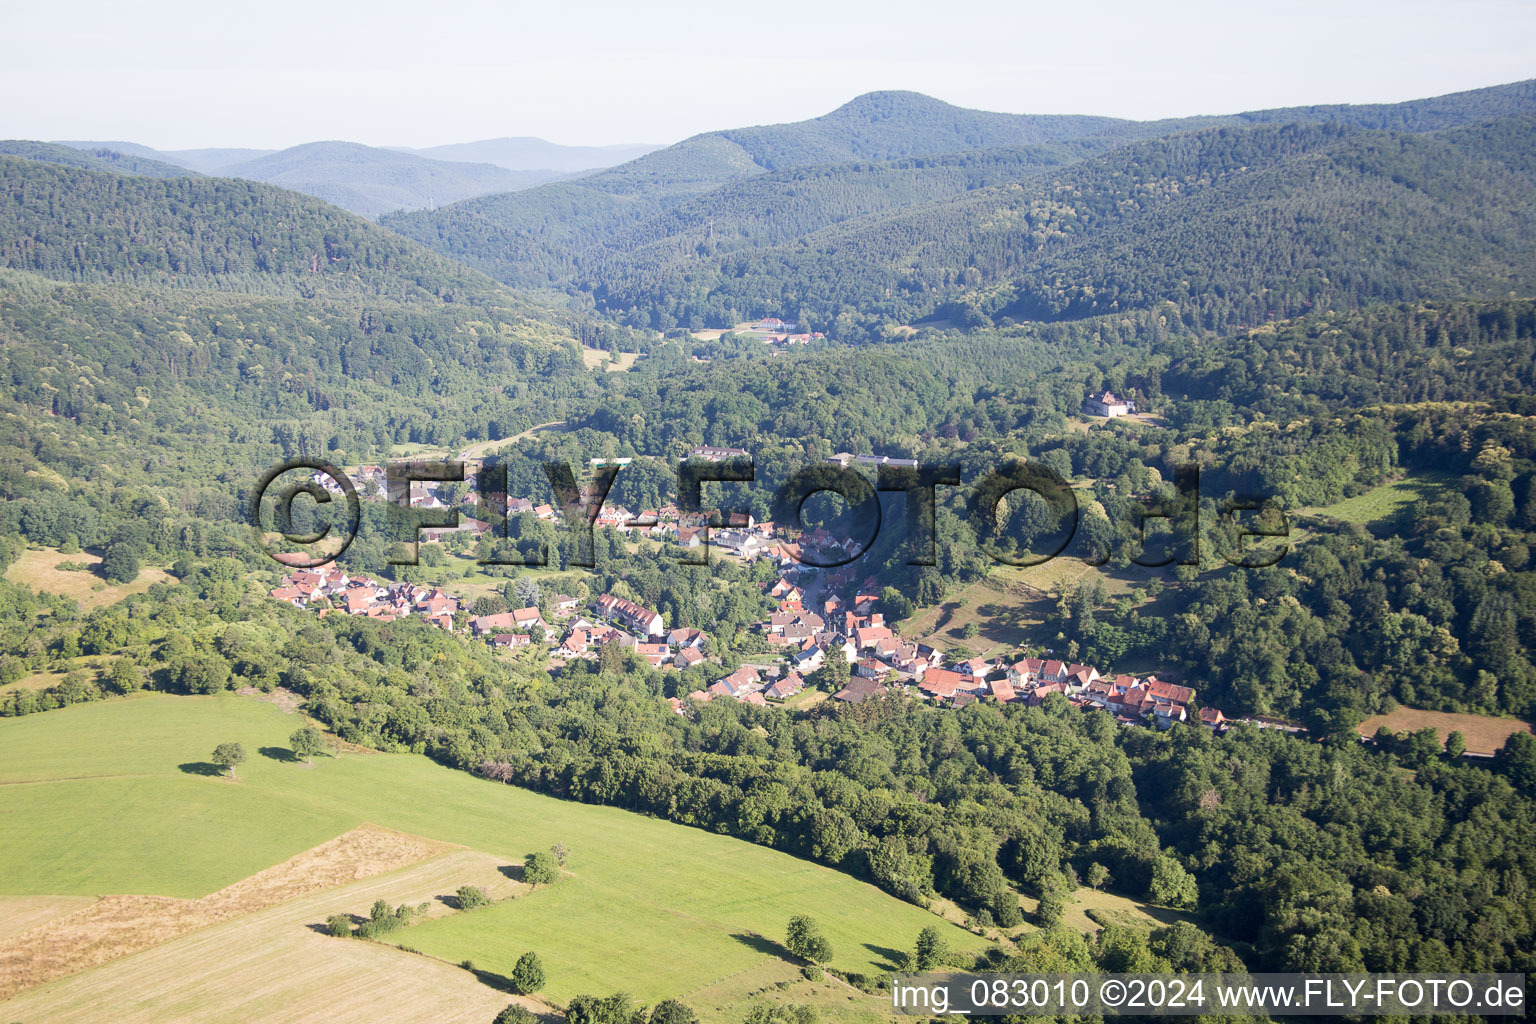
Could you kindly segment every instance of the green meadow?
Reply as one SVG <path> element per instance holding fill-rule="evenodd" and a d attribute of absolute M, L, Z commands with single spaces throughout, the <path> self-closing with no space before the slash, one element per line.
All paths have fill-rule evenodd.
<path fill-rule="evenodd" d="M 1448 474 L 1422 471 L 1410 474 L 1399 479 L 1330 505 L 1297 509 L 1298 514 L 1322 516 L 1364 525 L 1392 517 L 1414 502 L 1430 496 L 1454 479 Z"/>
<path fill-rule="evenodd" d="M 791 914 L 808 913 L 818 918 L 836 951 L 832 966 L 851 971 L 877 972 L 927 924 L 940 924 L 952 946 L 975 948 L 981 940 L 845 874 L 738 840 L 613 809 L 561 801 L 445 768 L 421 756 L 368 753 L 316 758 L 314 768 L 287 758 L 287 738 L 301 720 L 263 701 L 228 694 L 216 697 L 141 696 L 74 707 L 0 722 L 0 895 L 93 895 L 131 893 L 195 897 L 214 891 L 366 822 L 484 851 L 516 866 L 529 853 L 562 841 L 571 851 L 562 880 L 487 909 L 427 921 L 391 936 L 391 940 L 454 963 L 471 959 L 479 969 L 505 975 L 523 950 L 537 950 L 549 970 L 548 996 L 560 1002 L 579 992 L 625 990 L 644 1001 L 685 994 L 772 957 Z M 235 783 L 213 774 L 207 759 L 216 743 L 239 740 L 250 754 Z"/>

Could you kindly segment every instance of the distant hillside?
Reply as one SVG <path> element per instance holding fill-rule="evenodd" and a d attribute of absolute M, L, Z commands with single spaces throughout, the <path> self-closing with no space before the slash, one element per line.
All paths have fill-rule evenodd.
<path fill-rule="evenodd" d="M 1237 114 L 1233 120 L 1250 123 L 1338 121 L 1364 128 L 1417 132 L 1433 131 L 1465 125 L 1474 122 L 1521 115 L 1536 114 L 1536 79 L 1392 104 L 1332 105 L 1282 108 Z"/>
<path fill-rule="evenodd" d="M 690 269 L 709 275 L 708 261 L 728 252 L 780 245 L 819 230 L 1007 181 L 1024 181 L 1045 166 L 1086 158 L 1108 148 L 1212 127 L 1330 121 L 1364 127 L 1424 131 L 1516 114 L 1536 114 L 1536 81 L 1390 105 L 1298 108 L 1142 123 L 1098 117 L 1013 115 L 966 110 L 915 93 L 891 92 L 863 95 L 825 116 L 805 122 L 707 133 L 583 179 L 465 201 L 437 211 L 394 215 L 381 219 L 388 226 L 511 284 L 556 287 L 592 296 L 600 305 L 649 308 L 657 325 L 674 315 L 661 307 L 700 308 L 694 297 L 702 286 Z M 956 176 L 935 168 L 932 159 L 1021 146 L 1046 146 L 1011 171 L 994 162 L 994 173 Z M 677 271 L 665 285 L 677 293 L 662 303 L 652 285 L 668 265 Z M 706 320 L 729 315 L 733 304 L 707 304 Z M 870 162 L 919 161 L 906 168 L 873 169 Z M 922 217 L 907 229 L 922 232 Z"/>
<path fill-rule="evenodd" d="M 550 171 L 511 171 L 493 165 L 434 160 L 410 154 L 344 142 L 319 142 L 306 144 L 219 169 L 221 175 L 265 182 L 313 195 L 364 216 L 375 217 L 384 212 L 446 204 L 477 195 L 514 191 L 552 180 L 560 175 Z"/>
<path fill-rule="evenodd" d="M 548 170 L 571 173 L 609 167 L 635 159 L 663 147 L 650 144 L 627 144 L 604 146 L 563 146 L 535 137 L 509 137 L 415 149 L 399 148 L 404 152 L 438 160 L 486 163 L 512 170 Z"/>
<path fill-rule="evenodd" d="M 965 110 L 916 93 L 889 92 L 864 95 L 827 115 L 805 122 L 707 133 L 576 181 L 555 183 L 515 195 L 487 196 L 432 213 L 392 216 L 383 220 L 391 227 L 511 283 L 536 286 L 570 284 L 564 264 L 581 261 L 574 251 L 588 245 L 609 246 L 614 233 L 628 230 L 686 200 L 738 180 L 796 167 L 865 161 L 883 161 L 988 148 L 1053 142 L 1116 131 L 1134 123 L 1105 118 L 1014 115 Z"/>
<path fill-rule="evenodd" d="M 136 152 L 126 152 L 102 146 L 57 144 L 27 140 L 0 140 L 0 154 L 15 156 L 82 169 L 158 177 L 181 177 L 194 173 L 183 167 L 151 158 Z"/>
<path fill-rule="evenodd" d="M 277 152 L 277 150 L 244 148 L 213 148 L 170 150 L 159 150 L 137 143 L 118 141 L 97 142 L 83 141 L 59 141 L 58 145 L 85 150 L 106 149 L 163 162 L 204 173 L 214 174 L 229 166 L 248 161 Z"/>
<path fill-rule="evenodd" d="M 227 290 L 266 294 L 361 294 L 416 301 L 455 301 L 500 293 L 495 283 L 354 215 L 297 193 L 255 182 L 208 178 L 150 178 L 84 170 L 10 156 L 0 156 L 0 266 L 65 280 Z"/>
<path fill-rule="evenodd" d="M 434 160 L 411 152 L 365 146 L 347 142 L 315 142 L 279 151 L 252 149 L 195 149 L 163 152 L 133 143 L 66 142 L 57 144 L 105 158 L 110 152 L 121 170 L 144 174 L 157 165 L 165 169 L 158 176 L 185 174 L 189 170 L 224 177 L 237 177 L 274 184 L 311 195 L 371 219 L 388 211 L 421 209 L 487 194 L 515 191 L 562 178 L 564 171 L 541 169 L 514 171 L 487 163 L 470 163 L 459 160 Z"/>
<path fill-rule="evenodd" d="M 210 174 L 215 174 L 232 165 L 272 154 L 276 150 L 240 148 L 205 148 L 165 151 L 160 155 L 162 159 Z"/>
<path fill-rule="evenodd" d="M 974 326 L 990 319 L 1057 320 L 1172 303 L 1190 325 L 1216 329 L 1324 308 L 1422 296 L 1497 295 L 1536 289 L 1536 120 L 1514 118 L 1436 134 L 1371 132 L 1340 125 L 1223 128 L 1128 146 L 1025 182 L 994 185 L 888 215 L 856 219 L 784 244 L 707 258 L 679 259 L 660 248 L 614 257 L 592 271 L 599 306 L 670 323 L 726 323 L 771 311 L 793 314 L 807 324 L 831 326 L 841 310 L 887 320 L 910 321 L 937 313 Z"/>

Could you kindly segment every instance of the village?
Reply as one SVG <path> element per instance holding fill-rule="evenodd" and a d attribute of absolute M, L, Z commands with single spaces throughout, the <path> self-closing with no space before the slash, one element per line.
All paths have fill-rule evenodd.
<path fill-rule="evenodd" d="M 891 693 L 905 693 L 956 709 L 978 702 L 1039 706 L 1054 694 L 1078 709 L 1106 711 L 1118 722 L 1165 728 L 1188 721 L 1222 732 L 1229 721 L 1219 709 L 1197 706 L 1195 689 L 1151 675 L 1102 674 L 1097 667 L 1056 659 L 1048 648 L 1036 657 L 955 658 L 937 647 L 902 637 L 879 611 L 876 579 L 857 579 L 850 566 L 826 571 L 803 563 L 805 551 L 836 555 L 849 543 L 817 529 L 789 539 L 774 524 L 736 513 L 714 528 L 669 506 L 635 513 L 621 506 L 603 506 L 593 525 L 633 537 L 662 540 L 688 550 L 706 544 L 745 563 L 771 559 L 777 575 L 765 588 L 776 610 L 755 626 L 772 654 L 753 657 L 701 689 L 667 698 L 676 713 L 688 716 L 704 703 L 725 698 L 761 706 L 781 706 L 818 682 L 838 680 L 830 699 L 849 706 Z M 585 603 L 557 592 L 542 605 L 471 616 L 460 600 L 438 586 L 378 580 L 331 565 L 288 573 L 269 596 L 300 607 L 390 621 L 412 615 L 448 632 L 462 632 L 499 650 L 543 649 L 553 672 L 574 659 L 597 659 L 605 645 L 615 644 L 655 670 L 684 670 L 717 662 L 705 631 L 686 624 L 666 622 L 659 612 L 610 593 Z M 828 460 L 841 465 L 916 465 L 912 460 L 839 452 Z M 507 513 L 556 520 L 561 514 L 549 506 L 511 498 Z M 743 449 L 698 445 L 689 457 L 719 462 L 748 455 Z M 444 508 L 435 488 L 417 485 L 412 490 L 412 505 Z M 422 541 L 442 540 L 454 530 L 422 530 Z M 382 476 L 363 469 L 370 490 L 382 486 Z M 483 532 L 489 525 L 469 518 L 467 530 Z M 1255 720 L 1261 728 L 1281 724 Z"/>

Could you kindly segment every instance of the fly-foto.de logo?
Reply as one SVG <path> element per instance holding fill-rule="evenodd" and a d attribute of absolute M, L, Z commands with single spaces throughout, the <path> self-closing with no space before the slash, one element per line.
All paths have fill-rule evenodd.
<path fill-rule="evenodd" d="M 711 532 L 739 528 L 746 521 L 786 542 L 777 548 L 802 564 L 822 569 L 846 565 L 869 553 L 888 526 L 890 503 L 901 521 L 902 563 L 914 566 L 937 565 L 939 489 L 965 487 L 962 513 L 979 548 L 996 563 L 1030 567 L 1063 555 L 1078 534 L 1083 515 L 1077 489 L 1049 466 L 1025 460 L 1011 461 L 965 480 L 959 464 L 918 465 L 915 460 L 879 464 L 873 482 L 862 470 L 835 460 L 807 465 L 775 481 L 760 480 L 751 456 L 720 459 L 685 459 L 675 466 L 675 505 L 661 512 L 616 518 L 605 514 L 615 481 L 630 460 L 594 460 L 589 475 L 581 481 L 567 462 L 538 464 L 555 501 L 545 504 L 509 493 L 506 461 L 471 466 L 463 461 L 399 460 L 360 470 L 365 489 L 345 471 L 319 460 L 295 459 L 271 468 L 252 489 L 247 512 L 265 551 L 287 567 L 316 567 L 334 561 L 350 547 L 362 528 L 364 500 L 381 501 L 388 512 L 389 539 L 411 549 L 388 559 L 389 564 L 415 564 L 415 545 L 466 528 L 491 540 L 510 540 L 509 525 L 520 514 L 549 520 L 568 533 L 563 565 L 595 567 L 594 530 L 600 525 L 686 540 L 680 561 L 708 565 Z M 1173 466 L 1171 488 L 1129 506 L 1137 552 L 1130 560 L 1142 566 L 1199 565 L 1201 503 L 1197 466 Z M 1230 496 L 1215 506 L 1233 539 L 1221 556 L 1233 566 L 1272 566 L 1289 551 L 1286 545 L 1248 549 L 1246 539 L 1288 538 L 1288 524 L 1272 503 L 1258 497 Z M 747 512 L 705 507 L 704 487 L 749 487 L 768 494 L 771 522 L 757 524 Z M 482 565 L 550 566 L 549 552 L 513 550 L 504 544 L 478 560 Z M 472 482 L 465 499 L 474 516 L 438 500 L 431 487 Z M 841 511 L 834 523 L 807 521 L 808 511 L 816 499 L 831 498 Z M 1110 560 L 1107 543 L 1077 556 L 1094 565 Z M 304 473 L 295 483 L 279 483 L 292 473 Z M 339 504 L 340 514 L 321 514 Z"/>

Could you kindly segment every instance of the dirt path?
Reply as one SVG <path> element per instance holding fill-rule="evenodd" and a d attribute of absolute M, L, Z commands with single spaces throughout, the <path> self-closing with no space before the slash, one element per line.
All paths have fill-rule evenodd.
<path fill-rule="evenodd" d="M 463 450 L 458 457 L 460 461 L 480 458 L 483 454 L 492 449 L 503 445 L 512 444 L 524 439 L 532 437 L 536 433 L 543 430 L 565 425 L 566 420 L 551 421 L 533 426 L 511 437 L 480 442 Z"/>

